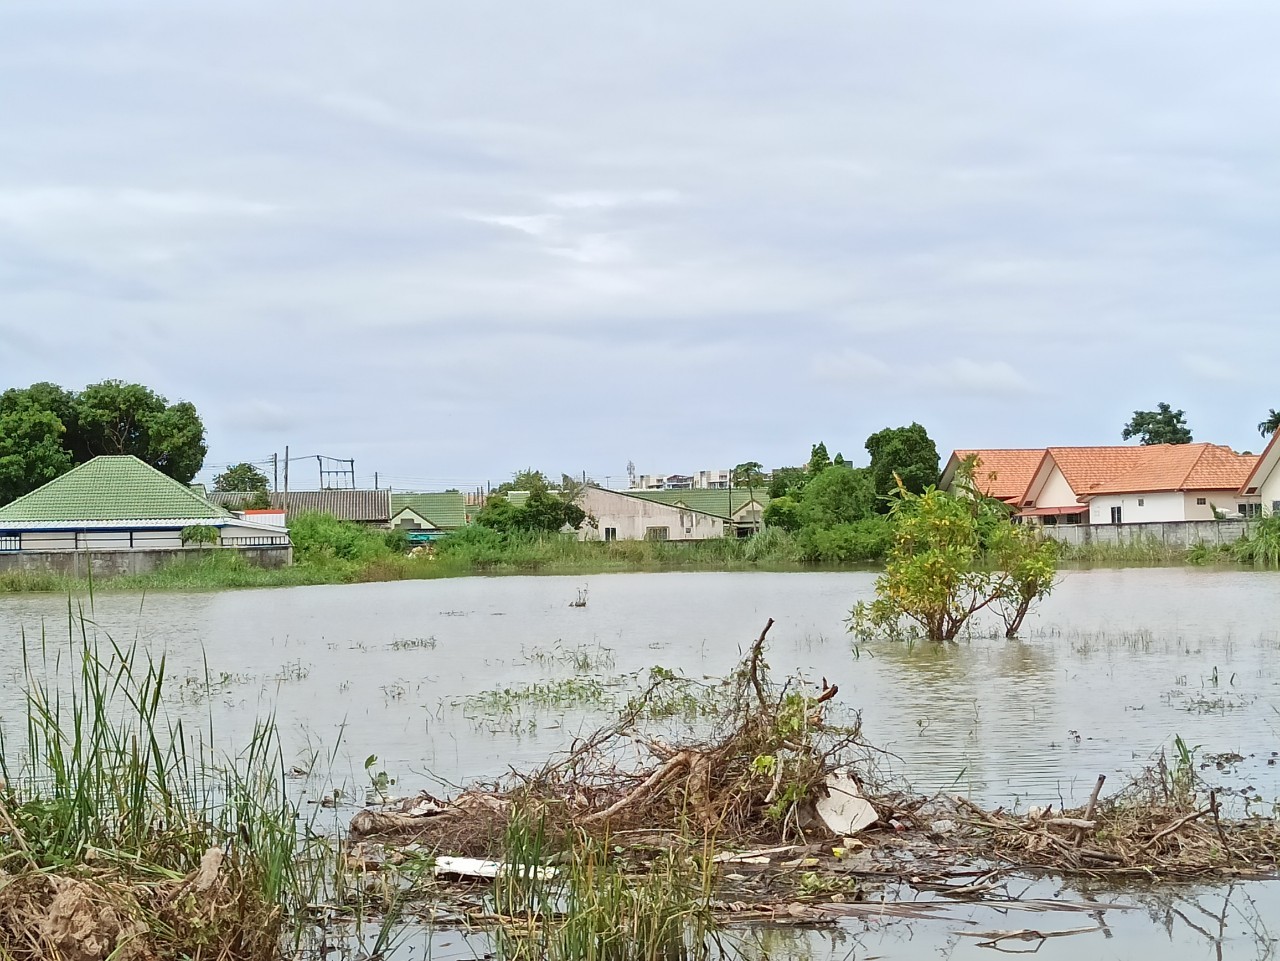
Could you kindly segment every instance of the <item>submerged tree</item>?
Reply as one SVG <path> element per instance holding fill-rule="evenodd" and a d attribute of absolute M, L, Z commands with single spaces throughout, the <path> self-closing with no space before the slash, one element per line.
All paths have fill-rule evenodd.
<path fill-rule="evenodd" d="M 1142 445 L 1175 444 L 1190 444 L 1193 439 L 1192 434 L 1185 421 L 1185 410 L 1172 410 L 1168 403 L 1160 402 L 1155 411 L 1135 411 L 1131 419 L 1122 431 L 1122 438 L 1128 440 L 1137 437 Z"/>
<path fill-rule="evenodd" d="M 961 468 L 952 492 L 929 487 L 917 494 L 900 483 L 889 499 L 893 538 L 884 573 L 876 580 L 874 601 L 856 604 L 850 616 L 850 630 L 864 639 L 876 636 L 898 637 L 917 631 L 936 643 L 954 640 L 973 616 L 988 607 L 999 613 L 1009 638 L 1016 635 L 1033 604 L 1051 592 L 1055 571 L 1055 548 L 1051 542 L 1040 540 L 1031 529 L 1011 524 L 1007 507 L 973 487 L 971 463 Z"/>

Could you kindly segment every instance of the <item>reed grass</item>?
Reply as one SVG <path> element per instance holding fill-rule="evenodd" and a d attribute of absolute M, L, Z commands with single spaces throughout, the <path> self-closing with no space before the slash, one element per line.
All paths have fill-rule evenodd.
<path fill-rule="evenodd" d="M 683 835 L 642 864 L 626 865 L 608 840 L 574 833 L 561 845 L 553 844 L 544 821 L 537 815 L 516 811 L 506 829 L 504 867 L 495 880 L 491 896 L 497 956 L 505 961 L 698 961 L 711 957 L 718 941 L 711 903 L 714 874 L 709 840 L 700 845 L 693 835 Z"/>
<path fill-rule="evenodd" d="M 69 609 L 69 635 L 65 643 L 22 637 L 24 690 L 17 716 L 26 715 L 20 732 L 12 731 L 13 712 L 0 732 L 0 858 L 7 880 L 0 888 L 0 939 L 7 961 L 91 957 L 89 944 L 101 947 L 101 957 L 234 958 L 255 961 L 278 958 L 285 943 L 302 944 L 310 929 L 304 910 L 329 883 L 325 875 L 333 863 L 298 828 L 300 813 L 286 790 L 282 757 L 273 718 L 257 724 L 247 744 L 229 756 L 217 753 L 212 726 L 195 731 L 167 714 L 164 693 L 168 677 L 165 657 L 91 634 L 83 614 Z"/>

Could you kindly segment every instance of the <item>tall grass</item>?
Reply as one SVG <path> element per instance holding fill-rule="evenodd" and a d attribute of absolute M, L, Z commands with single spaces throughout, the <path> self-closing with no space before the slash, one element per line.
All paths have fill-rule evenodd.
<path fill-rule="evenodd" d="M 0 888 L 0 941 L 15 960 L 60 956 L 77 917 L 114 918 L 105 928 L 85 932 L 118 950 L 127 940 L 162 957 L 276 958 L 285 940 L 301 941 L 304 926 L 291 926 L 323 882 L 308 849 L 298 841 L 298 811 L 286 792 L 281 752 L 272 720 L 257 725 L 246 747 L 230 756 L 218 755 L 211 726 L 194 733 L 165 711 L 166 661 L 138 648 L 91 636 L 83 616 L 72 614 L 66 643 L 22 638 L 25 687 L 22 702 L 6 711 L 6 726 L 0 729 L 0 854 L 9 882 Z M 64 930 L 47 921 L 61 911 L 69 916 Z M 15 737 L 12 718 L 25 714 L 24 732 Z"/>
<path fill-rule="evenodd" d="M 494 934 L 498 957 L 506 961 L 697 961 L 710 957 L 716 944 L 716 927 L 711 908 L 712 875 L 709 850 L 703 850 L 686 838 L 657 853 L 650 862 L 627 869 L 605 841 L 574 834 L 557 856 L 540 818 L 518 811 L 506 829 L 504 869 L 494 883 L 492 901 L 498 924 Z M 555 859 L 557 867 L 547 867 Z"/>
<path fill-rule="evenodd" d="M 1243 563 L 1272 568 L 1280 567 L 1280 516 L 1270 515 L 1262 518 L 1255 523 L 1250 531 L 1232 545 L 1231 552 L 1235 559 Z"/>

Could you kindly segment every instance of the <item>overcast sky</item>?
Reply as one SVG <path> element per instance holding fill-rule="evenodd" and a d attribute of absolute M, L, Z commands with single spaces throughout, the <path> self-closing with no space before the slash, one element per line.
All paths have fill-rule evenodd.
<path fill-rule="evenodd" d="M 1272 0 L 1044 0 L 637 3 L 240 2 L 6 2 L 0 9 L 0 387 L 50 380 L 75 388 L 110 376 L 140 381 L 203 412 L 213 467 L 283 451 L 355 458 L 359 479 L 427 489 L 499 478 L 524 465 L 622 478 L 629 458 L 641 472 L 802 463 L 815 439 L 863 464 L 868 433 L 919 420 L 940 447 L 1117 443 L 1129 413 L 1165 400 L 1185 409 L 1196 438 L 1259 450 L 1255 425 L 1280 399 L 1277 383 L 1280 195 L 1280 6 Z"/>

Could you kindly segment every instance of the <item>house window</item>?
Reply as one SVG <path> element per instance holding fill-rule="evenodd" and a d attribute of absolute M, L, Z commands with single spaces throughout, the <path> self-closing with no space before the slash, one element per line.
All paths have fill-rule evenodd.
<path fill-rule="evenodd" d="M 610 527 L 606 527 L 604 530 L 604 540 L 607 542 L 617 540 L 617 532 L 616 528 Z"/>
<path fill-rule="evenodd" d="M 1262 515 L 1262 505 L 1253 503 L 1239 504 L 1239 513 L 1246 518 L 1254 518 Z"/>
<path fill-rule="evenodd" d="M 1119 506 L 1113 506 L 1110 510 L 1110 518 L 1112 524 L 1118 524 L 1122 523 L 1122 508 Z"/>
<path fill-rule="evenodd" d="M 1280 514 L 1280 500 L 1274 500 L 1272 503 L 1272 514 Z"/>
<path fill-rule="evenodd" d="M 692 534 L 693 532 L 693 528 L 691 527 L 686 527 L 685 529 L 685 533 L 688 534 Z"/>
<path fill-rule="evenodd" d="M 652 541 L 665 541 L 669 539 L 669 527 L 647 527 L 645 533 L 645 539 Z"/>
<path fill-rule="evenodd" d="M 1145 502 L 1143 498 L 1138 498 L 1137 501 L 1137 505 L 1140 507 L 1144 506 Z"/>
<path fill-rule="evenodd" d="M 1206 506 L 1208 500 L 1204 497 L 1198 497 L 1196 500 L 1196 506 Z"/>

